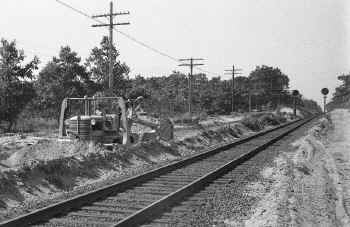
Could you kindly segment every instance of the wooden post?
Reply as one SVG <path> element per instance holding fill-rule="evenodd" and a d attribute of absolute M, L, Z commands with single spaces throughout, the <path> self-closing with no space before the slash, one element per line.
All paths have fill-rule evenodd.
<path fill-rule="evenodd" d="M 189 66 L 190 68 L 190 72 L 188 80 L 188 87 L 189 91 L 188 96 L 188 111 L 191 117 L 192 117 L 192 85 L 193 67 L 195 66 L 199 66 L 204 64 L 195 64 L 194 61 L 205 60 L 201 58 L 191 58 L 189 59 L 179 59 L 179 61 L 190 61 L 190 63 L 181 64 L 178 66 Z"/>
<path fill-rule="evenodd" d="M 113 10 L 113 3 L 111 0 L 110 5 L 110 12 L 107 14 L 98 15 L 92 16 L 92 18 L 107 17 L 109 18 L 109 23 L 107 24 L 102 24 L 92 25 L 92 27 L 109 27 L 109 50 L 108 54 L 109 66 L 109 73 L 108 71 L 109 76 L 108 80 L 109 88 L 110 91 L 113 92 L 113 85 L 114 81 L 113 74 L 113 34 L 114 26 L 124 25 L 128 25 L 130 24 L 129 22 L 125 23 L 113 23 L 113 19 L 115 16 L 122 15 L 127 15 L 131 13 L 127 12 L 120 12 L 114 13 Z"/>
<path fill-rule="evenodd" d="M 235 84 L 234 79 L 235 81 L 235 75 L 240 74 L 242 73 L 238 72 L 242 70 L 243 69 L 236 69 L 234 65 L 232 66 L 232 70 L 225 70 L 226 75 L 227 74 L 231 74 L 232 75 L 231 92 L 231 113 L 234 113 L 235 109 L 235 102 L 234 98 L 235 92 Z"/>
<path fill-rule="evenodd" d="M 188 103 L 188 110 L 191 118 L 192 115 L 192 84 L 193 68 L 193 60 L 191 57 L 190 62 L 190 73 L 188 83 L 189 90 Z"/>
<path fill-rule="evenodd" d="M 113 85 L 114 81 L 113 74 L 113 53 L 112 55 L 113 49 L 113 16 L 113 3 L 111 0 L 110 5 L 110 13 L 109 17 L 110 21 L 109 26 L 109 88 L 112 95 L 113 89 Z"/>

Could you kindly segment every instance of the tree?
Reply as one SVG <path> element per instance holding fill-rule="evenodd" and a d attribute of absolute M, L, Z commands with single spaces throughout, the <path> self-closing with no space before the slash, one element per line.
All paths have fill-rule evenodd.
<path fill-rule="evenodd" d="M 258 94 L 259 98 L 259 103 L 256 105 L 262 105 L 274 101 L 273 105 L 277 105 L 277 100 L 280 99 L 281 93 L 289 87 L 289 80 L 288 76 L 281 72 L 280 68 L 275 68 L 263 65 L 261 66 L 257 66 L 255 70 L 250 73 L 249 78 L 251 84 L 251 88 L 253 89 L 255 94 Z"/>
<path fill-rule="evenodd" d="M 316 101 L 308 99 L 303 99 L 302 101 L 302 105 L 303 105 L 305 109 L 312 113 L 320 113 L 322 112 L 322 108 L 320 107 Z"/>
<path fill-rule="evenodd" d="M 347 74 L 343 74 L 337 77 L 337 79 L 342 83 L 337 87 L 335 88 L 335 92 L 333 93 L 332 102 L 327 105 L 329 110 L 330 108 L 343 107 L 347 107 L 348 105 L 350 94 L 350 73 Z"/>
<path fill-rule="evenodd" d="M 35 95 L 32 82 L 33 77 L 33 71 L 37 69 L 39 62 L 38 58 L 36 57 L 28 63 L 23 65 L 25 57 L 23 50 L 18 50 L 16 47 L 16 42 L 14 41 L 9 42 L 5 39 L 1 39 L 0 54 L 0 125 L 2 121 L 8 122 L 5 130 L 9 131 L 12 127 L 17 118 L 17 117 L 28 103 Z"/>
<path fill-rule="evenodd" d="M 98 84 L 97 90 L 101 91 L 108 90 L 108 84 L 109 60 L 108 62 L 109 44 L 108 37 L 104 36 L 102 40 L 99 47 L 93 48 L 90 55 L 87 59 L 85 65 L 86 66 L 91 78 L 94 82 Z M 126 95 L 125 89 L 128 85 L 127 75 L 130 71 L 129 67 L 126 64 L 116 60 L 119 55 L 119 53 L 113 45 L 112 56 L 114 64 L 113 69 L 114 82 L 113 86 L 114 90 L 113 92 L 117 95 Z"/>
<path fill-rule="evenodd" d="M 205 110 L 210 114 L 219 114 L 228 113 L 230 108 L 230 102 L 231 98 L 230 93 L 231 90 L 227 82 L 223 81 L 222 81 L 220 77 L 213 77 L 212 79 L 208 81 L 207 85 L 203 88 L 202 98 L 203 98 L 202 104 L 203 106 L 204 111 Z"/>
<path fill-rule="evenodd" d="M 255 70 L 250 73 L 249 78 L 250 80 L 254 85 L 255 90 L 260 90 L 264 93 L 268 93 L 272 91 L 281 91 L 288 88 L 289 86 L 289 79 L 287 75 L 283 74 L 279 68 L 275 68 L 263 65 L 261 66 L 257 66 Z"/>
<path fill-rule="evenodd" d="M 350 92 L 350 74 L 343 74 L 339 76 L 338 75 L 338 80 L 341 81 L 341 85 L 337 87 L 335 93 L 333 95 L 333 100 L 336 97 L 340 97 L 344 96 Z"/>
<path fill-rule="evenodd" d="M 61 47 L 58 57 L 54 57 L 40 72 L 36 85 L 38 96 L 38 101 L 40 109 L 45 116 L 53 116 L 58 119 L 61 103 L 65 97 L 82 97 L 89 91 L 89 87 L 93 85 L 92 81 L 90 79 L 85 67 L 80 64 L 81 58 L 77 56 L 77 53 L 72 51 L 69 46 Z"/>
<path fill-rule="evenodd" d="M 145 78 L 140 75 L 131 80 L 132 88 L 129 92 L 128 97 L 133 98 L 141 95 L 148 98 L 143 101 L 145 111 L 151 113 L 165 113 L 176 114 L 183 113 L 188 111 L 188 77 L 180 72 L 174 71 L 169 76 Z M 235 78 L 235 92 L 234 97 L 236 109 L 240 111 L 247 111 L 249 107 L 249 91 L 251 87 L 256 88 L 252 92 L 252 100 L 253 108 L 263 109 L 262 106 L 269 107 L 273 103 L 275 108 L 278 104 L 287 105 L 293 105 L 293 97 L 287 89 L 289 84 L 289 79 L 277 68 L 262 66 L 255 69 L 252 74 L 253 79 L 239 76 Z M 223 80 L 219 77 L 213 77 L 209 81 L 205 74 L 194 74 L 192 84 L 192 110 L 195 112 L 206 112 L 210 114 L 229 114 L 231 111 L 232 85 L 232 80 Z M 303 99 L 299 98 L 299 105 L 303 105 L 309 109 L 318 109 L 317 104 L 311 100 L 306 100 L 304 104 Z"/>

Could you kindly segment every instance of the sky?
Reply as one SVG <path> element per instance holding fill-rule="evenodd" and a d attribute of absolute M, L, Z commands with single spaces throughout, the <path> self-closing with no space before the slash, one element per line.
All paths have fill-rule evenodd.
<path fill-rule="evenodd" d="M 332 94 L 339 83 L 336 76 L 350 72 L 350 63 L 349 59 L 350 45 L 348 40 L 350 33 L 350 2 L 345 0 L 208 0 L 114 0 L 115 11 L 130 11 L 130 15 L 116 17 L 118 22 L 131 22 L 129 26 L 117 27 L 120 31 L 176 59 L 193 57 L 204 58 L 202 69 L 212 72 L 209 77 L 221 75 L 223 80 L 230 77 L 223 75 L 224 69 L 230 69 L 234 65 L 243 70 L 243 76 L 247 76 L 257 65 L 266 65 L 280 68 L 282 72 L 290 77 L 290 89 L 298 89 L 307 98 L 313 99 L 321 103 L 322 99 L 320 91 L 323 87 L 328 87 Z M 0 37 L 10 40 L 16 39 L 19 48 L 23 49 L 29 60 L 35 55 L 41 59 L 41 68 L 58 53 L 61 46 L 68 45 L 85 60 L 93 47 L 98 46 L 103 35 L 108 35 L 107 28 L 92 28 L 93 20 L 77 13 L 53 0 L 1 0 L 0 15 Z M 147 77 L 169 75 L 174 69 L 188 74 L 188 68 L 179 67 L 177 62 L 167 57 L 160 55 L 116 32 L 114 42 L 121 54 L 119 60 L 127 63 L 131 69 L 131 77 L 140 74 Z M 90 15 L 105 13 L 109 10 L 109 0 L 60 0 Z"/>

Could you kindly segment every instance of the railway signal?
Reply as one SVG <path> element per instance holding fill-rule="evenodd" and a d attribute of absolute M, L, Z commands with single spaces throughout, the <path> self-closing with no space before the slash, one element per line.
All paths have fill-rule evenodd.
<path fill-rule="evenodd" d="M 109 63 L 109 88 L 112 93 L 113 89 L 114 80 L 113 76 L 113 53 L 112 55 L 113 49 L 113 32 L 114 26 L 128 25 L 130 24 L 129 22 L 123 23 L 114 23 L 114 17 L 121 15 L 126 15 L 131 14 L 127 11 L 128 12 L 118 12 L 114 13 L 113 8 L 113 3 L 111 0 L 110 5 L 110 13 L 108 14 L 95 15 L 91 17 L 93 18 L 108 17 L 109 19 L 109 23 L 107 24 L 96 24 L 91 26 L 94 27 L 109 27 L 109 57 L 108 55 Z"/>
<path fill-rule="evenodd" d="M 293 112 L 294 116 L 295 118 L 297 114 L 296 113 L 297 98 L 299 95 L 300 94 L 298 90 L 293 90 L 292 93 L 294 104 Z"/>
<path fill-rule="evenodd" d="M 233 64 L 232 69 L 228 70 L 225 70 L 225 75 L 232 75 L 232 79 L 231 88 L 232 89 L 231 94 L 231 112 L 233 113 L 235 111 L 234 98 L 235 91 L 234 84 L 235 75 L 242 74 L 240 71 L 242 71 L 242 69 L 235 69 L 235 67 Z"/>
<path fill-rule="evenodd" d="M 205 64 L 199 63 L 194 63 L 194 61 L 201 61 L 205 59 L 199 58 L 190 58 L 188 59 L 179 59 L 180 62 L 190 62 L 188 63 L 183 63 L 178 66 L 189 66 L 190 68 L 190 72 L 188 80 L 188 87 L 189 91 L 188 98 L 188 111 L 191 117 L 192 113 L 192 86 L 193 68 L 195 66 L 200 66 Z"/>
<path fill-rule="evenodd" d="M 323 94 L 324 103 L 324 107 L 323 110 L 324 108 L 324 113 L 326 113 L 326 102 L 327 96 L 329 92 L 329 89 L 328 88 L 324 88 L 322 89 L 321 90 L 322 95 Z"/>

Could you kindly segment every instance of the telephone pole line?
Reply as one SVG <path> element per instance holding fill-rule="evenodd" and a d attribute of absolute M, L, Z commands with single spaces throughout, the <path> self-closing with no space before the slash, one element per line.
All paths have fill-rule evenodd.
<path fill-rule="evenodd" d="M 183 63 L 178 66 L 189 66 L 190 68 L 190 72 L 188 80 L 188 87 L 189 91 L 188 98 L 188 111 L 191 117 L 192 113 L 192 86 L 193 68 L 195 66 L 200 66 L 205 64 L 199 63 L 194 63 L 194 61 L 201 61 L 205 59 L 199 58 L 190 58 L 188 59 L 179 59 L 180 62 L 186 62 L 188 63 Z"/>
<path fill-rule="evenodd" d="M 232 75 L 231 92 L 231 112 L 233 113 L 235 111 L 234 98 L 235 90 L 234 85 L 235 85 L 234 83 L 235 75 L 242 74 L 242 72 L 241 74 L 242 69 L 235 69 L 235 67 L 233 64 L 232 69 L 226 70 L 225 71 L 225 75 Z"/>
<path fill-rule="evenodd" d="M 108 55 L 109 63 L 109 79 L 108 81 L 109 89 L 112 93 L 113 89 L 114 80 L 113 75 L 113 32 L 114 26 L 128 25 L 130 24 L 129 22 L 123 23 L 114 23 L 114 17 L 121 15 L 130 15 L 129 11 L 123 12 L 118 12 L 114 13 L 113 8 L 113 3 L 111 0 L 110 5 L 110 12 L 107 14 L 94 15 L 92 18 L 97 18 L 104 17 L 109 18 L 109 23 L 107 24 L 96 24 L 91 26 L 94 27 L 109 27 L 109 51 Z"/>

